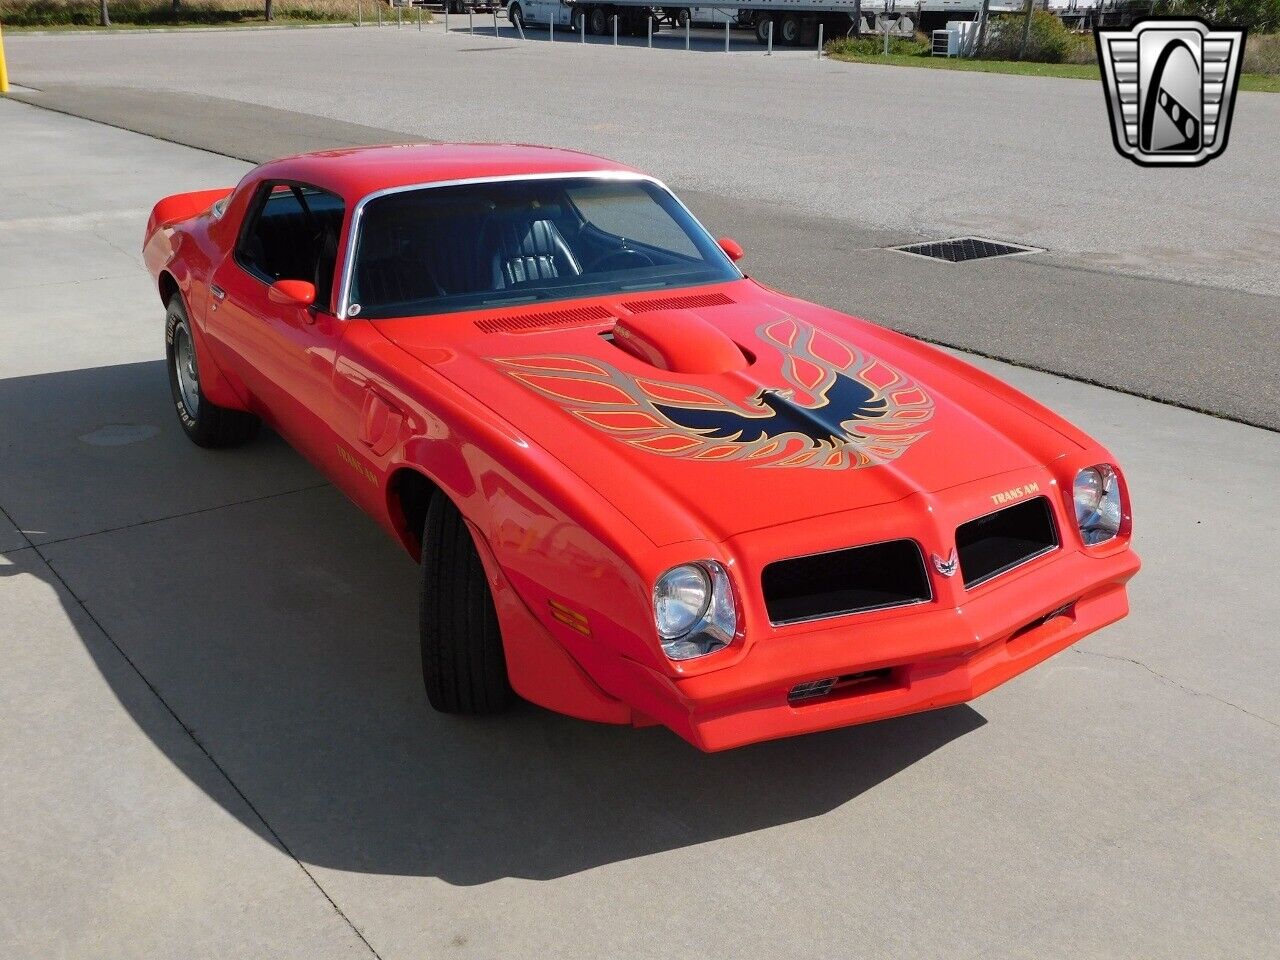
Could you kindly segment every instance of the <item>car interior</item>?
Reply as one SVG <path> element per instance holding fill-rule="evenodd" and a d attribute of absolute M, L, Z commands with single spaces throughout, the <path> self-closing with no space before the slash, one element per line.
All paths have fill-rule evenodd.
<path fill-rule="evenodd" d="M 252 217 L 237 246 L 237 256 L 243 265 L 269 282 L 281 279 L 309 280 L 316 286 L 316 304 L 329 304 L 344 209 L 343 201 L 333 194 L 308 186 L 277 184 L 271 187 L 256 217 Z"/>
<path fill-rule="evenodd" d="M 677 280 L 687 283 L 737 278 L 709 238 L 694 239 L 691 220 L 667 193 L 646 183 L 605 184 L 568 180 L 563 182 L 521 181 L 408 191 L 374 199 L 364 207 L 350 301 L 367 317 L 394 316 L 484 306 L 496 301 L 570 295 L 575 287 L 594 293 L 600 285 L 640 289 L 661 287 Z M 297 184 L 274 184 L 248 222 L 236 250 L 242 264 L 265 280 L 298 279 L 314 282 L 317 304 L 329 304 L 344 210 L 341 198 L 316 188 Z"/>
<path fill-rule="evenodd" d="M 616 198 L 598 195 L 604 189 L 592 184 L 594 206 L 619 233 L 606 228 L 584 208 L 586 193 L 575 196 L 565 184 L 528 181 L 409 191 L 376 199 L 367 205 L 362 216 L 351 299 L 367 317 L 404 315 L 485 306 L 495 302 L 569 295 L 575 289 L 641 281 L 634 288 L 665 285 L 664 277 L 710 274 L 702 280 L 728 279 L 737 275 L 723 265 L 718 249 L 708 255 L 668 212 L 636 184 L 626 184 Z"/>

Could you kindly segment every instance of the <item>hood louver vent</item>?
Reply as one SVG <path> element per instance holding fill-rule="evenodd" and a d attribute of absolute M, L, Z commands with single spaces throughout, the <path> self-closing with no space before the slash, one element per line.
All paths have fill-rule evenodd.
<path fill-rule="evenodd" d="M 479 320 L 474 323 L 478 329 L 486 333 L 527 333 L 549 328 L 590 324 L 612 320 L 613 316 L 608 310 L 600 306 L 585 307 L 526 314 L 511 314 Z"/>
<path fill-rule="evenodd" d="M 621 305 L 632 313 L 643 313 L 660 310 L 692 309 L 728 305 L 736 302 L 725 294 L 719 293 L 681 296 L 644 300 L 625 301 Z"/>

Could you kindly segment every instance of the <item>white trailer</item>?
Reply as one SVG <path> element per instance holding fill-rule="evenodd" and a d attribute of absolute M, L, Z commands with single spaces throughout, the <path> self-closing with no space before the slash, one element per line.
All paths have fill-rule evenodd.
<path fill-rule="evenodd" d="M 890 0 L 723 0 L 697 8 L 722 11 L 716 22 L 730 21 L 752 28 L 759 43 L 768 43 L 771 31 L 773 43 L 780 45 L 808 45 L 815 42 L 819 23 L 823 25 L 826 38 L 852 33 L 857 18 L 862 16 L 864 31 L 888 30 L 907 34 L 958 19 L 974 19 L 982 7 L 982 0 L 920 0 L 914 4 Z M 508 19 L 523 26 L 553 26 L 557 29 L 584 29 L 590 35 L 612 34 L 617 16 L 619 34 L 644 35 L 649 28 L 649 20 L 678 20 L 679 11 L 690 9 L 644 0 L 510 0 L 507 5 Z M 991 12 L 1023 9 L 1020 0 L 991 0 Z"/>

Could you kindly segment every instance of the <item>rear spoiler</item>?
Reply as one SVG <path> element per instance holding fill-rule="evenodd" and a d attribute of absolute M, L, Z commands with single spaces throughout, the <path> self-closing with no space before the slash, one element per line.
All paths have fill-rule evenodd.
<path fill-rule="evenodd" d="M 188 219 L 206 211 L 217 201 L 230 195 L 234 187 L 185 193 L 168 196 L 156 203 L 151 212 L 144 237 L 144 246 L 157 230 L 175 223 Z"/>

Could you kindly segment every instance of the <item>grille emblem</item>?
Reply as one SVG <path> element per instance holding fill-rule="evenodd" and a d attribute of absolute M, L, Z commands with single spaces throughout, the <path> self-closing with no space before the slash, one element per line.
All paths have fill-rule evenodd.
<path fill-rule="evenodd" d="M 948 557 L 944 558 L 935 553 L 931 553 L 931 559 L 935 568 L 939 574 L 945 577 L 950 577 L 954 576 L 958 569 L 958 554 L 954 547 Z"/>

